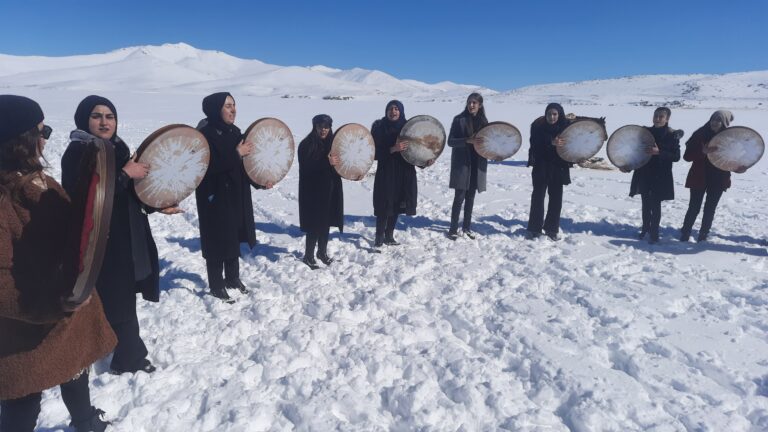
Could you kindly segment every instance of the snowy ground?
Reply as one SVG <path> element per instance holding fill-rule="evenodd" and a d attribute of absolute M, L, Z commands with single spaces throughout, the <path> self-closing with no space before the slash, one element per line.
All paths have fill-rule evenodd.
<path fill-rule="evenodd" d="M 450 149 L 431 167 L 419 172 L 419 216 L 402 218 L 395 237 L 403 244 L 373 255 L 372 175 L 361 182 L 344 182 L 346 223 L 344 235 L 333 234 L 330 249 L 337 262 L 314 273 L 300 262 L 304 239 L 298 227 L 298 165 L 271 191 L 253 191 L 259 246 L 244 253 L 241 274 L 253 291 L 230 306 L 206 294 L 205 264 L 201 256 L 194 199 L 183 201 L 184 215 L 150 217 L 161 259 L 163 292 L 160 304 L 140 303 L 139 316 L 152 361 L 160 368 L 153 374 L 110 376 L 106 359 L 96 364 L 92 380 L 93 399 L 119 431 L 227 431 L 296 430 L 319 431 L 502 430 L 545 431 L 768 431 L 768 311 L 768 156 L 745 174 L 733 176 L 733 188 L 722 196 L 710 242 L 682 244 L 676 240 L 689 197 L 683 183 L 689 164 L 681 161 L 674 168 L 677 200 L 663 204 L 662 243 L 651 246 L 635 238 L 640 224 L 640 200 L 628 198 L 630 174 L 574 168 L 573 183 L 565 189 L 561 242 L 524 240 L 531 186 L 526 162 L 529 123 L 543 112 L 544 105 L 520 105 L 508 98 L 486 101 L 488 119 L 510 121 L 524 132 L 524 148 L 510 160 L 489 165 L 488 192 L 476 197 L 474 229 L 482 236 L 453 242 L 445 239 L 453 191 L 447 189 Z M 382 115 L 386 100 L 344 101 L 249 98 L 236 95 L 241 129 L 259 117 L 272 116 L 285 120 L 299 141 L 310 129 L 310 118 L 321 111 L 332 115 L 336 127 L 348 122 L 370 123 Z M 195 125 L 200 118 L 200 95 L 110 94 L 120 115 L 119 133 L 134 150 L 146 135 L 162 125 L 179 122 Z M 55 132 L 45 152 L 56 178 L 76 104 L 86 93 L 17 89 L 40 101 Z M 650 124 L 652 108 L 595 105 L 565 109 L 582 115 L 606 115 L 609 132 L 625 124 Z M 46 392 L 39 424 L 41 430 L 63 430 L 69 418 L 56 389 Z M 404 100 L 407 115 L 432 114 L 446 125 L 462 108 L 462 100 L 421 103 Z M 675 110 L 670 125 L 686 130 L 686 138 L 709 118 L 712 110 Z M 768 139 L 767 111 L 735 111 L 735 124 L 751 126 Z"/>

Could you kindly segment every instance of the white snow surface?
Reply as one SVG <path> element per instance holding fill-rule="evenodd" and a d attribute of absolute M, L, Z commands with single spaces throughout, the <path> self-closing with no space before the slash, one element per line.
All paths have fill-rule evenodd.
<path fill-rule="evenodd" d="M 524 240 L 531 191 L 530 170 L 525 167 L 529 126 L 549 101 L 564 101 L 566 112 L 607 117 L 608 133 L 625 124 L 651 124 L 652 108 L 610 102 L 571 106 L 565 97 L 520 102 L 506 97 L 485 99 L 488 118 L 513 123 L 523 132 L 523 149 L 507 161 L 488 164 L 488 191 L 476 197 L 473 227 L 479 238 L 446 239 L 453 190 L 447 189 L 451 158 L 445 153 L 430 168 L 418 170 L 419 192 L 418 216 L 401 218 L 395 236 L 402 245 L 371 254 L 375 225 L 372 207 L 373 175 L 358 182 L 344 181 L 345 233 L 332 232 L 329 250 L 336 262 L 313 272 L 300 262 L 305 239 L 298 227 L 298 164 L 271 190 L 252 190 L 259 245 L 252 251 L 242 248 L 241 277 L 252 291 L 230 306 L 208 295 L 193 197 L 182 202 L 183 216 L 149 216 L 161 261 L 161 302 L 138 302 L 141 331 L 157 369 L 154 374 L 110 375 L 108 358 L 96 362 L 90 380 L 94 405 L 106 411 L 115 431 L 498 431 L 768 431 L 768 162 L 766 157 L 744 174 L 733 174 L 733 187 L 723 194 L 708 243 L 676 241 L 689 198 L 683 186 L 689 163 L 681 161 L 674 165 L 676 199 L 662 204 L 661 243 L 652 246 L 636 238 L 640 222 L 640 199 L 628 197 L 630 173 L 573 168 L 573 183 L 565 188 L 561 241 Z M 200 102 L 208 90 L 144 92 L 117 87 L 93 88 L 71 76 L 72 85 L 28 86 L 24 67 L 0 61 L 4 71 L 16 68 L 14 82 L 4 79 L 2 92 L 28 95 L 40 102 L 54 131 L 45 151 L 52 176 L 60 178 L 59 160 L 65 150 L 75 108 L 81 98 L 94 92 L 109 97 L 118 108 L 120 134 L 133 150 L 155 129 L 171 123 L 196 124 L 201 117 Z M 349 101 L 254 96 L 222 83 L 218 90 L 235 90 L 240 127 L 267 115 L 285 121 L 298 141 L 310 131 L 313 114 L 331 114 L 335 124 L 368 123 L 381 116 L 389 95 Z M 463 109 L 463 97 L 451 101 L 403 99 L 407 115 L 430 114 L 446 125 Z M 45 392 L 38 427 L 47 431 L 67 430 L 68 416 L 57 388 Z M 712 108 L 673 109 L 670 125 L 690 133 L 708 121 Z M 737 125 L 749 126 L 768 136 L 767 109 L 734 109 Z M 137 52 L 110 52 L 116 61 Z M 52 59 L 34 59 L 34 64 L 49 65 Z"/>

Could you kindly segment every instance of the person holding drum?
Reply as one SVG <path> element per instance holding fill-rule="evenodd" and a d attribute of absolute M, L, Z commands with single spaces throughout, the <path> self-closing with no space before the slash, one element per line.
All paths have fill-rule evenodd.
<path fill-rule="evenodd" d="M 634 171 L 631 182 L 630 191 L 630 197 L 640 193 L 642 202 L 642 228 L 638 238 L 642 239 L 649 233 L 649 243 L 653 244 L 658 242 L 661 213 L 661 201 L 674 199 L 674 187 L 672 171 L 672 164 L 680 160 L 680 150 L 679 139 L 682 131 L 677 131 L 667 126 L 672 111 L 666 107 L 659 107 L 653 113 L 653 127 L 645 127 L 654 137 L 655 145 L 647 150 L 647 154 L 652 155 L 650 160 L 644 165 Z"/>
<path fill-rule="evenodd" d="M 227 293 L 226 288 L 238 289 L 243 295 L 249 292 L 239 277 L 240 242 L 245 242 L 252 249 L 256 243 L 254 215 L 249 180 L 243 164 L 242 158 L 253 151 L 253 143 L 244 141 L 240 129 L 234 125 L 236 114 L 236 104 L 233 96 L 225 91 L 205 96 L 201 106 L 206 117 L 198 128 L 207 139 L 210 150 L 210 160 L 208 170 L 195 192 L 199 221 L 202 254 L 205 259 L 209 285 L 212 295 L 229 303 L 235 302 Z M 272 184 L 267 184 L 265 188 L 271 188 Z M 262 186 L 253 185 L 256 189 Z"/>
<path fill-rule="evenodd" d="M 375 247 L 380 247 L 384 244 L 394 246 L 400 244 L 394 238 L 394 231 L 399 214 L 415 215 L 417 203 L 417 181 L 415 167 L 407 162 L 400 153 L 408 148 L 408 142 L 404 140 L 397 141 L 399 134 L 406 122 L 403 103 L 397 100 L 392 100 L 385 106 L 385 116 L 375 121 L 370 129 L 375 143 L 375 159 L 378 161 L 374 184 L 373 198 L 374 212 L 376 219 Z"/>
<path fill-rule="evenodd" d="M 43 148 L 52 128 L 43 123 L 44 116 L 40 106 L 32 100 L 22 96 L 0 95 L 0 431 L 33 431 L 41 409 L 42 390 L 59 385 L 64 403 L 73 419 L 70 424 L 77 431 L 103 431 L 109 423 L 101 419 L 103 412 L 91 405 L 88 369 L 92 363 L 111 352 L 117 341 L 105 317 L 99 297 L 96 293 L 73 310 L 65 305 L 64 298 L 69 282 L 74 282 L 64 269 L 72 251 L 66 249 L 70 218 L 73 208 L 66 192 L 53 178 L 45 174 L 41 161 Z"/>
<path fill-rule="evenodd" d="M 147 358 L 148 350 L 140 335 L 136 304 L 136 293 L 140 292 L 146 301 L 159 302 L 159 266 L 157 250 L 146 214 L 153 210 L 144 207 L 133 192 L 133 181 L 147 176 L 149 167 L 132 159 L 128 145 L 117 135 L 118 118 L 116 108 L 110 100 L 101 96 L 91 95 L 82 100 L 76 110 L 74 117 L 76 128 L 70 135 L 71 141 L 62 157 L 62 186 L 72 195 L 76 187 L 79 161 L 93 139 L 101 139 L 114 147 L 115 168 L 120 170 L 116 176 L 109 235 L 100 272 L 96 284 L 96 288 L 104 304 L 104 311 L 118 339 L 110 367 L 114 373 L 154 372 L 156 368 Z M 169 214 L 180 212 L 176 206 L 163 211 Z"/>
<path fill-rule="evenodd" d="M 532 178 L 533 188 L 527 230 L 529 239 L 538 238 L 544 232 L 550 239 L 557 240 L 560 227 L 560 219 L 562 204 L 563 186 L 570 184 L 570 169 L 574 164 L 561 158 L 557 151 L 557 147 L 564 147 L 567 143 L 560 135 L 570 124 L 578 120 L 588 119 L 596 121 L 604 126 L 605 118 L 596 119 L 587 117 L 566 116 L 563 107 L 557 103 L 549 103 L 545 110 L 545 115 L 536 119 L 531 125 L 530 144 L 527 166 L 532 167 Z M 549 199 L 545 218 L 544 200 L 548 193 Z"/>
<path fill-rule="evenodd" d="M 299 173 L 299 205 L 300 227 L 306 234 L 305 252 L 303 262 L 313 270 L 319 268 L 313 256 L 317 245 L 317 258 L 326 265 L 330 265 L 333 261 L 328 255 L 327 248 L 330 227 L 334 226 L 343 229 L 343 190 L 341 178 L 334 168 L 339 164 L 339 156 L 330 154 L 333 139 L 332 118 L 324 114 L 314 116 L 312 120 L 313 129 L 300 143 L 298 149 Z"/>
<path fill-rule="evenodd" d="M 483 104 L 483 97 L 478 93 L 473 93 L 468 96 L 464 111 L 458 115 L 454 117 L 448 139 L 448 144 L 452 149 L 449 187 L 455 190 L 455 194 L 451 214 L 451 221 L 448 236 L 451 240 L 456 240 L 458 236 L 458 221 L 462 205 L 464 203 L 464 215 L 462 227 L 463 234 L 474 240 L 475 235 L 471 229 L 471 218 L 474 200 L 476 192 L 483 192 L 486 188 L 487 159 L 479 155 L 473 145 L 482 143 L 483 137 L 472 137 L 475 133 L 488 124 Z"/>
<path fill-rule="evenodd" d="M 731 187 L 730 172 L 720 169 L 713 165 L 707 157 L 707 153 L 715 149 L 708 148 L 709 141 L 719 132 L 728 127 L 734 118 L 733 114 L 726 110 L 719 110 L 713 113 L 709 121 L 703 126 L 696 130 L 686 143 L 683 159 L 692 163 L 687 176 L 685 187 L 690 189 L 690 200 L 681 231 L 680 241 L 686 242 L 689 240 L 693 225 L 701 209 L 702 202 L 704 202 L 704 212 L 697 240 L 698 242 L 706 241 L 713 222 L 717 205 L 724 191 Z M 737 172 L 744 172 L 746 168 L 737 170 Z M 706 195 L 706 202 L 703 201 Z"/>

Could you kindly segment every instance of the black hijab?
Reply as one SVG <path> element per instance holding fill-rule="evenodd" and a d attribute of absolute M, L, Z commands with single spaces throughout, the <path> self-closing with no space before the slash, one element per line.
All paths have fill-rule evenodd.
<path fill-rule="evenodd" d="M 546 106 L 544 115 L 546 127 L 550 130 L 554 130 L 561 131 L 568 125 L 568 121 L 565 115 L 563 107 L 557 103 L 551 103 Z M 558 113 L 558 121 L 554 124 L 550 124 L 546 119 L 547 112 L 552 109 L 556 109 Z"/>
<path fill-rule="evenodd" d="M 387 103 L 385 110 L 385 114 L 382 119 L 385 126 L 385 133 L 390 134 L 394 133 L 398 134 L 407 121 L 405 115 L 404 107 L 403 103 L 398 100 L 392 100 Z M 392 121 L 386 116 L 391 106 L 398 106 L 400 112 L 400 116 L 397 121 Z"/>
<path fill-rule="evenodd" d="M 234 98 L 229 92 L 217 92 L 219 93 L 214 93 L 205 97 L 202 102 L 202 110 L 206 116 L 206 120 L 210 123 L 214 123 L 220 125 L 224 124 L 223 120 L 221 117 L 221 111 L 226 101 L 226 97 L 232 97 L 234 102 Z"/>
<path fill-rule="evenodd" d="M 83 99 L 77 107 L 74 117 L 76 127 L 80 130 L 92 134 L 89 128 L 89 122 L 90 116 L 94 108 L 99 105 L 107 106 L 115 116 L 116 123 L 117 122 L 118 114 L 114 105 L 110 100 L 104 97 L 95 95 L 90 95 Z M 117 135 L 117 123 L 116 125 L 115 132 L 110 139 L 113 141 Z"/>

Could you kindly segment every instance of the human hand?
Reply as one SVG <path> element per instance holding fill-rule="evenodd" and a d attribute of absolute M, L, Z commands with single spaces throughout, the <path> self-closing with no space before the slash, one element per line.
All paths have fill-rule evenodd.
<path fill-rule="evenodd" d="M 566 143 L 565 139 L 564 139 L 559 136 L 558 136 L 553 139 L 552 144 L 558 147 L 563 147 Z"/>
<path fill-rule="evenodd" d="M 270 181 L 269 181 L 263 186 L 267 189 L 270 189 L 274 187 L 274 182 Z"/>
<path fill-rule="evenodd" d="M 410 143 L 408 140 L 400 140 L 393 146 L 391 151 L 392 153 L 405 151 L 408 147 Z"/>
<path fill-rule="evenodd" d="M 122 170 L 132 179 L 143 179 L 148 175 L 150 166 L 144 163 L 136 162 L 134 158 L 132 158 L 123 166 Z"/>
<path fill-rule="evenodd" d="M 175 204 L 173 205 L 159 210 L 160 213 L 167 215 L 173 215 L 183 213 L 185 212 L 177 205 L 179 204 Z"/>
<path fill-rule="evenodd" d="M 334 154 L 329 154 L 329 157 L 328 155 L 330 165 L 334 167 L 338 166 L 340 163 L 340 158 L 338 155 Z"/>
<path fill-rule="evenodd" d="M 660 152 L 658 147 L 657 144 L 653 143 L 655 144 L 651 147 L 649 147 L 646 149 L 646 153 L 652 155 L 658 155 Z"/>
<path fill-rule="evenodd" d="M 242 141 L 237 145 L 236 149 L 238 153 L 241 157 L 244 157 L 248 155 L 252 152 L 254 148 L 254 144 L 252 142 L 248 141 Z"/>
<path fill-rule="evenodd" d="M 482 145 L 486 142 L 485 137 L 472 137 L 466 139 L 466 143 L 472 145 Z"/>

